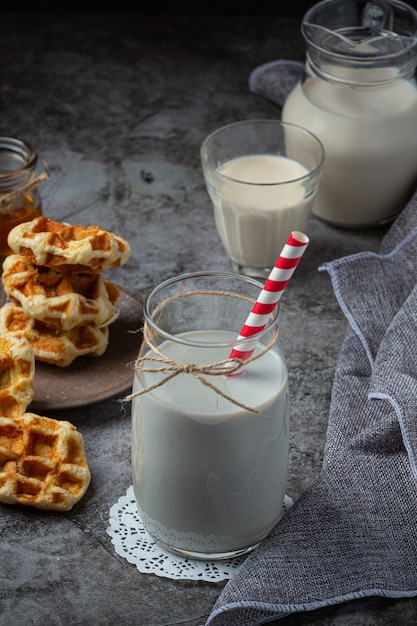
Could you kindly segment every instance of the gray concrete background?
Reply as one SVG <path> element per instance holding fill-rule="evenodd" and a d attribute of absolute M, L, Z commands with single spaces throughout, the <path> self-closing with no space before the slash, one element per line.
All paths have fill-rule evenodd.
<path fill-rule="evenodd" d="M 111 273 L 112 280 L 142 296 L 163 279 L 187 271 L 230 267 L 217 235 L 200 165 L 199 146 L 206 135 L 223 124 L 246 118 L 281 116 L 277 106 L 248 92 L 247 82 L 250 71 L 262 63 L 281 58 L 305 59 L 298 18 L 186 16 L 2 14 L 0 46 L 0 132 L 30 140 L 50 167 L 50 183 L 41 187 L 45 215 L 75 223 L 97 223 L 129 239 L 133 255 L 126 266 Z M 58 514 L 0 504 L 0 625 L 88 626 L 93 625 L 198 626 L 206 619 L 223 584 L 174 581 L 144 574 L 116 554 L 106 532 L 110 509 L 131 483 L 129 406 L 124 412 L 114 399 L 98 404 L 52 415 L 72 422 L 82 431 L 93 479 L 85 498 L 70 513 Z M 290 370 L 291 408 L 291 448 L 288 493 L 295 499 L 310 485 L 321 469 L 332 381 L 346 324 L 333 295 L 328 274 L 316 271 L 323 262 L 362 250 L 377 250 L 385 229 L 349 231 L 332 228 L 312 217 L 310 245 L 282 300 L 281 337 Z M 305 624 L 317 626 L 416 624 L 417 600 L 384 600 L 371 598 L 281 620 L 282 626 Z"/>

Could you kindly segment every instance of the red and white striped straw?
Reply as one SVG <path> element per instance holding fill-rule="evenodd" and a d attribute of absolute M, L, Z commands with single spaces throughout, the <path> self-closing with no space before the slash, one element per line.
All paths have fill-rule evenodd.
<path fill-rule="evenodd" d="M 304 234 L 294 230 L 290 235 L 261 291 L 259 296 L 252 309 L 237 339 L 237 341 L 247 338 L 261 331 L 265 327 L 269 317 L 275 308 L 309 243 L 309 238 Z M 245 348 L 241 350 L 237 347 L 233 348 L 228 358 L 232 359 L 236 358 L 246 360 L 253 354 L 256 345 L 256 341 L 245 344 Z"/>

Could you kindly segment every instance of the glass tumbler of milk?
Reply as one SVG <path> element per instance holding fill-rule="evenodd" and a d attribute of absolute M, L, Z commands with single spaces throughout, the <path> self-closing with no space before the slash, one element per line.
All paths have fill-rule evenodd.
<path fill-rule="evenodd" d="M 206 138 L 201 147 L 201 159 L 207 190 L 213 205 L 215 222 L 219 236 L 229 258 L 233 271 L 249 276 L 267 278 L 290 233 L 294 230 L 308 233 L 309 221 L 323 166 L 324 152 L 320 141 L 309 131 L 296 125 L 283 123 L 278 120 L 255 119 L 236 122 L 218 129 Z"/>
<path fill-rule="evenodd" d="M 237 337 L 262 287 L 255 279 L 228 272 L 198 272 L 174 277 L 156 287 L 147 297 L 144 307 L 144 338 L 136 365 L 132 393 L 132 463 L 134 492 L 140 515 L 146 530 L 158 544 L 181 555 L 208 560 L 226 558 L 246 553 L 256 547 L 280 519 L 286 490 L 289 443 L 288 378 L 284 355 L 277 339 L 278 325 L 278 309 L 272 313 L 264 329 L 251 338 L 256 344 L 253 357 L 243 364 L 229 359 L 230 352 L 237 343 Z"/>
<path fill-rule="evenodd" d="M 323 0 L 308 10 L 303 19 L 301 28 L 306 44 L 307 51 L 304 77 L 288 96 L 282 111 L 282 119 L 309 128 L 322 142 L 327 153 L 320 187 L 313 210 L 314 214 L 326 221 L 342 227 L 363 227 L 391 221 L 404 207 L 417 185 L 417 87 L 415 77 L 417 58 L 417 11 L 399 0 L 370 1 L 362 0 Z"/>

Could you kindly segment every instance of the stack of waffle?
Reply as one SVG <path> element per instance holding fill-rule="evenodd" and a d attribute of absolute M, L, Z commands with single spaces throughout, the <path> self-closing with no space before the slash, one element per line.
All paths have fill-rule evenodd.
<path fill-rule="evenodd" d="M 105 270 L 122 266 L 130 256 L 130 246 L 126 240 L 97 226 L 74 226 L 44 217 L 40 217 L 15 227 L 9 234 L 8 243 L 14 253 L 4 260 L 2 278 L 3 288 L 10 301 L 0 308 L 0 334 L 6 337 L 25 338 L 33 348 L 36 359 L 62 367 L 70 365 L 77 356 L 101 356 L 108 346 L 109 326 L 117 317 L 117 304 L 120 298 L 120 291 L 116 285 L 101 275 Z"/>

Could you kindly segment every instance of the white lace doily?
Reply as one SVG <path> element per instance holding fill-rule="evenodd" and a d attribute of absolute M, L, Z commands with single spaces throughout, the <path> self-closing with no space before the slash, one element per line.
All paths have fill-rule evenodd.
<path fill-rule="evenodd" d="M 246 556 L 217 561 L 203 561 L 190 559 L 176 555 L 162 548 L 148 535 L 143 526 L 137 507 L 132 486 L 127 489 L 126 495 L 119 498 L 118 502 L 113 505 L 110 510 L 109 526 L 107 530 L 117 553 L 136 566 L 141 573 L 151 573 L 163 577 L 174 579 L 203 580 L 210 582 L 216 582 L 229 579 L 246 557 Z M 287 495 L 283 504 L 284 512 L 290 508 L 293 502 Z"/>

